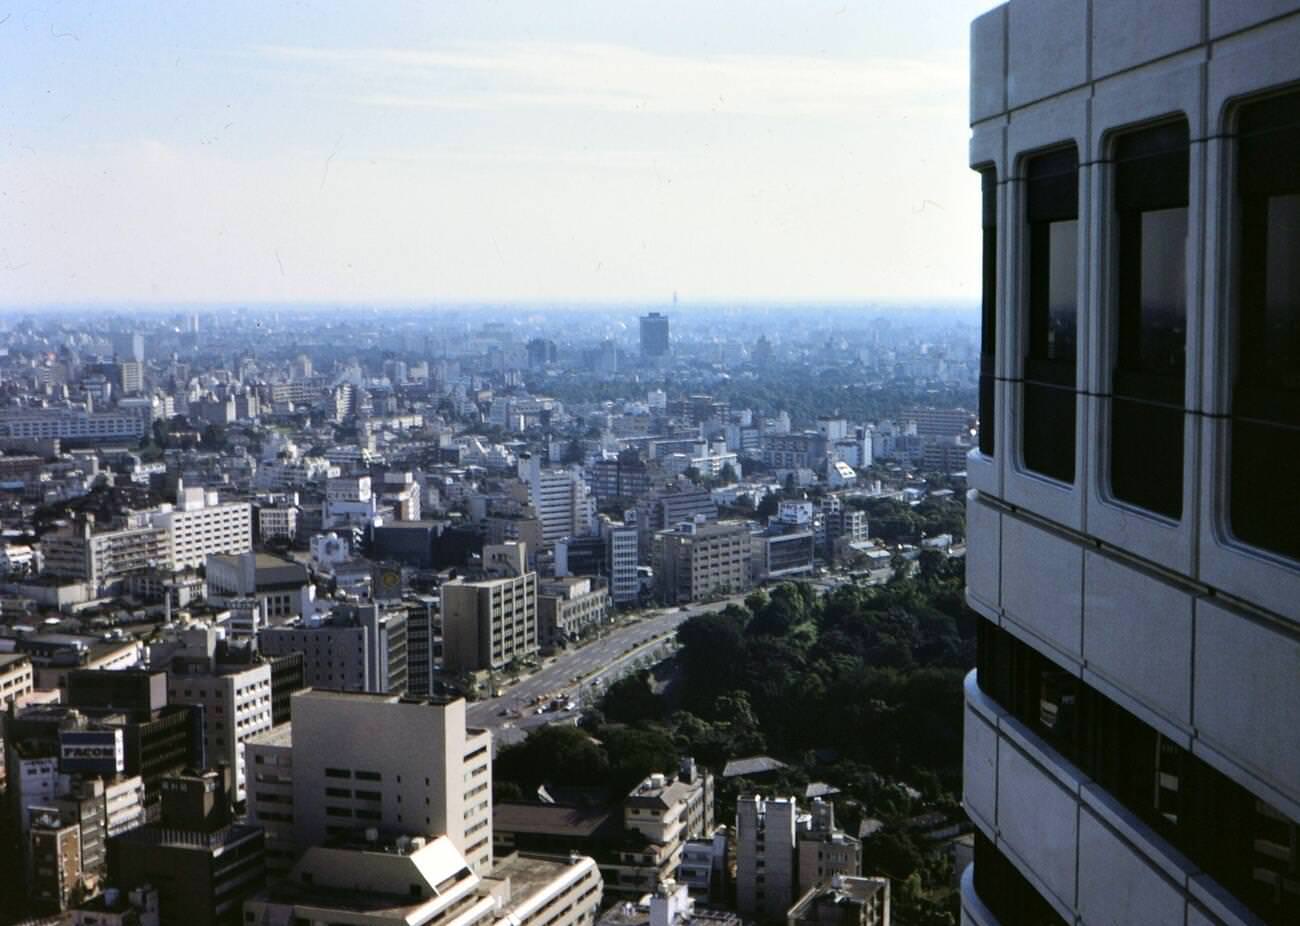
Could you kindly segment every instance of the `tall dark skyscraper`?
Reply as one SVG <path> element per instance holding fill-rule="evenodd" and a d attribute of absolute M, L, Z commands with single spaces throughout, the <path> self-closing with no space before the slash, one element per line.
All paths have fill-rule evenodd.
<path fill-rule="evenodd" d="M 643 359 L 655 359 L 666 357 L 669 353 L 669 318 L 666 314 L 652 312 L 640 318 L 640 352 Z"/>
<path fill-rule="evenodd" d="M 979 613 L 977 669 L 966 679 L 964 804 L 977 828 L 975 861 L 962 880 L 963 923 L 1300 924 L 1300 727 L 1289 718 L 1300 699 L 1300 494 L 1277 466 L 1300 448 L 1300 77 L 1300 11 L 1262 0 L 1186 0 L 1156 7 L 1125 2 L 1013 0 L 973 22 L 970 163 L 982 176 L 985 287 L 980 399 L 981 441 L 969 457 L 967 601 Z"/>

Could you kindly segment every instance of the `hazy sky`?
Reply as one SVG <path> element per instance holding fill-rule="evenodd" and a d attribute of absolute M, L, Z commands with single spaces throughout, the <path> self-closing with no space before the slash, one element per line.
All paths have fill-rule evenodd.
<path fill-rule="evenodd" d="M 629 3 L 616 0 L 460 0 L 449 2 L 6 3 L 0 0 L 0 304 L 139 301 L 576 300 L 746 299 L 975 300 L 978 292 L 978 179 L 966 166 L 968 23 L 993 0 L 756 0 Z"/>

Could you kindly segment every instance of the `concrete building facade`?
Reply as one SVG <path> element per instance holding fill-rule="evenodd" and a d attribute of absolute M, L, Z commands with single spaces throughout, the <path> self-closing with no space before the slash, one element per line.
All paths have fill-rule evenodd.
<path fill-rule="evenodd" d="M 1011 1 L 974 20 L 971 33 L 971 163 L 982 179 L 984 279 L 979 445 L 968 454 L 966 598 L 979 615 L 977 668 L 966 678 L 964 806 L 977 827 L 974 862 L 962 880 L 963 922 L 987 926 L 998 922 L 1289 923 L 1300 918 L 1300 729 L 1280 719 L 1279 706 L 1300 703 L 1300 541 L 1297 486 L 1276 468 L 1296 452 L 1297 289 L 1292 269 L 1300 252 L 1296 205 L 1300 187 L 1300 3 L 1265 0 L 1148 3 Z"/>
<path fill-rule="evenodd" d="M 677 604 L 702 600 L 708 597 L 743 593 L 752 586 L 752 545 L 750 528 L 745 522 L 725 522 L 711 523 L 685 522 L 672 529 L 659 532 L 654 536 L 654 560 L 656 588 L 659 599 L 666 604 Z"/>
<path fill-rule="evenodd" d="M 284 824 L 283 815 L 291 816 L 295 851 L 373 829 L 386 837 L 446 835 L 476 873 L 487 873 L 492 865 L 490 733 L 465 727 L 465 702 L 413 699 L 390 695 L 306 690 L 294 695 L 291 729 L 262 736 L 255 744 L 249 806 L 255 820 L 269 811 L 277 817 L 269 822 Z M 276 849 L 285 850 L 286 827 L 277 826 Z"/>

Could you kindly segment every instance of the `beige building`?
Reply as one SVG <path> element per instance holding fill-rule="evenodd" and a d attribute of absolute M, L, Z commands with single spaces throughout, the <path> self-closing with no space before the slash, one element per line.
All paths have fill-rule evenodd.
<path fill-rule="evenodd" d="M 708 522 L 690 521 L 654 535 L 654 561 L 657 593 L 660 600 L 670 605 L 706 599 L 710 597 L 744 592 L 751 587 L 751 535 L 749 526 L 742 522 Z"/>
<path fill-rule="evenodd" d="M 658 886 L 674 879 L 682 858 L 683 845 L 688 838 L 713 833 L 713 775 L 696 767 L 694 759 L 684 759 L 677 776 L 673 779 L 663 774 L 653 774 L 637 785 L 624 801 L 623 812 L 624 828 L 644 838 L 644 844 L 637 849 L 620 851 L 616 886 L 612 884 L 611 889 L 639 894 L 654 891 Z"/>
<path fill-rule="evenodd" d="M 798 895 L 802 896 L 816 886 L 829 883 L 833 878 L 843 876 L 855 877 L 861 874 L 862 854 L 860 841 L 837 829 L 834 823 L 833 804 L 816 797 L 812 802 L 809 813 L 799 815 L 797 822 L 797 847 Z"/>
<path fill-rule="evenodd" d="M 584 926 L 593 922 L 602 897 L 600 875 L 592 859 L 579 856 L 564 862 L 515 855 L 502 863 L 489 877 L 474 873 L 449 838 L 401 837 L 388 840 L 341 841 L 308 849 L 289 877 L 244 903 L 244 920 L 270 926 L 319 926 L 340 923 L 390 926 Z"/>
<path fill-rule="evenodd" d="M 443 658 L 445 669 L 456 672 L 473 671 L 504 668 L 512 659 L 534 656 L 538 648 L 538 602 L 536 573 L 526 571 L 527 547 L 520 542 L 484 546 L 483 567 L 489 578 L 479 581 L 454 580 L 441 586 L 441 610 L 443 625 Z"/>
<path fill-rule="evenodd" d="M 585 629 L 605 623 L 610 605 L 609 591 L 601 580 L 594 581 L 589 577 L 564 577 L 545 581 L 540 585 L 538 595 L 538 632 L 540 645 L 553 645 L 565 640 L 576 640 Z"/>
<path fill-rule="evenodd" d="M 168 564 L 171 556 L 171 546 L 166 530 L 154 525 L 145 513 L 132 515 L 125 525 L 115 529 L 96 531 L 93 515 L 41 539 L 43 559 L 42 572 L 47 575 L 89 583 L 95 586 L 114 578 Z"/>
<path fill-rule="evenodd" d="M 295 851 L 373 828 L 386 838 L 412 835 L 447 836 L 476 872 L 487 872 L 492 866 L 491 799 L 491 743 L 488 731 L 465 729 L 465 701 L 420 700 L 392 695 L 308 690 L 293 694 L 291 726 L 260 737 L 251 747 L 248 806 L 251 817 L 260 823 L 266 818 L 282 867 L 288 830 L 283 825 L 291 822 Z"/>
<path fill-rule="evenodd" d="M 0 655 L 0 712 L 6 711 L 9 706 L 33 691 L 33 673 L 31 660 L 27 655 L 6 653 Z"/>

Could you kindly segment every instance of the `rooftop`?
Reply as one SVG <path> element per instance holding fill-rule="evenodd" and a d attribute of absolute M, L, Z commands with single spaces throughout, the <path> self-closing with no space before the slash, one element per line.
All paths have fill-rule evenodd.
<path fill-rule="evenodd" d="M 722 773 L 724 778 L 729 778 L 771 773 L 787 767 L 785 763 L 769 756 L 761 755 L 731 760 L 727 762 Z"/>

